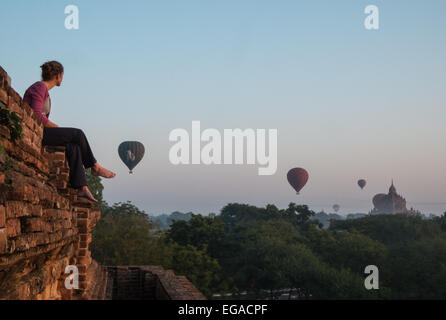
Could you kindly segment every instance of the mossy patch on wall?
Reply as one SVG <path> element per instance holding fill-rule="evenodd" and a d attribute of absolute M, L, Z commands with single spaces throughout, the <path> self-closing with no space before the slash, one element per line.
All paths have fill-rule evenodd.
<path fill-rule="evenodd" d="M 12 112 L 6 109 L 4 104 L 0 102 L 0 125 L 2 125 L 8 128 L 9 129 L 12 142 L 15 143 L 16 140 L 22 138 L 22 120 L 17 115 L 15 112 Z"/>

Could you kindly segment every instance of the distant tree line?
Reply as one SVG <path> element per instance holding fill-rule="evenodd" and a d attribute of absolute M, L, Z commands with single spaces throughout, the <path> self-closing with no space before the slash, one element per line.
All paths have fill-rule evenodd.
<path fill-rule="evenodd" d="M 164 230 L 145 213 L 130 203 L 120 203 L 110 206 L 102 202 L 102 216 L 93 233 L 93 241 L 90 246 L 93 258 L 104 265 L 160 265 L 188 278 L 200 290 L 210 298 L 216 293 L 232 293 L 236 296 L 248 291 L 250 298 L 266 298 L 281 289 L 287 288 L 296 289 L 300 299 L 446 299 L 446 215 L 428 220 L 419 217 L 400 215 L 369 215 L 356 219 L 332 220 L 327 229 L 315 218 L 315 213 L 306 206 L 292 203 L 285 209 L 279 209 L 273 205 L 268 205 L 264 208 L 234 203 L 226 205 L 217 216 L 190 215 L 190 219 L 172 221 L 169 229 Z M 379 290 L 366 290 L 364 284 L 366 265 L 376 265 L 379 270 Z"/>

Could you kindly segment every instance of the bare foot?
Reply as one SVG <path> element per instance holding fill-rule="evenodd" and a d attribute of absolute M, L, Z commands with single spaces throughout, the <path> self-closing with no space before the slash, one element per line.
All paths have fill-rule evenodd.
<path fill-rule="evenodd" d="M 117 175 L 111 171 L 104 168 L 97 163 L 95 163 L 95 164 L 91 169 L 92 174 L 95 176 L 100 176 L 109 179 L 113 178 Z"/>
<path fill-rule="evenodd" d="M 80 192 L 79 192 L 78 196 L 84 197 L 94 202 L 98 202 L 91 193 L 87 186 L 84 186 Z"/>

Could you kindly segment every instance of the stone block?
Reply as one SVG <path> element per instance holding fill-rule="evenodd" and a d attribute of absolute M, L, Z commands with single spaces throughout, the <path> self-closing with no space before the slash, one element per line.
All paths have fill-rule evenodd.
<path fill-rule="evenodd" d="M 32 218 L 27 218 L 23 219 L 22 230 L 23 233 L 27 233 L 43 231 L 44 229 L 44 225 L 41 219 L 36 217 Z"/>
<path fill-rule="evenodd" d="M 8 233 L 6 228 L 0 228 L 0 255 L 6 253 L 7 253 L 8 249 Z"/>
<path fill-rule="evenodd" d="M 18 219 L 7 219 L 6 224 L 7 229 L 8 233 L 8 237 L 15 237 L 21 234 L 21 229 L 20 220 Z"/>
<path fill-rule="evenodd" d="M 82 248 L 78 249 L 78 253 L 77 256 L 80 257 L 86 257 L 87 255 L 88 250 L 86 249 L 80 249 Z"/>
<path fill-rule="evenodd" d="M 7 87 L 7 91 L 9 96 L 10 96 L 10 100 L 9 103 L 14 102 L 20 106 L 22 102 L 22 100 L 20 96 L 13 88 L 9 87 Z"/>
<path fill-rule="evenodd" d="M 87 271 L 87 265 L 83 264 L 78 264 L 76 265 L 80 274 L 85 274 Z"/>
<path fill-rule="evenodd" d="M 12 112 L 13 112 L 22 119 L 23 117 L 23 109 L 12 99 L 10 99 L 9 102 L 8 109 Z M 25 129 L 24 127 L 23 129 Z"/>
<path fill-rule="evenodd" d="M 6 213 L 6 217 L 9 218 L 16 218 L 26 216 L 31 216 L 32 214 L 32 210 L 29 205 L 23 202 L 19 201 L 6 201 L 6 205 L 5 207 Z"/>
<path fill-rule="evenodd" d="M 5 206 L 1 205 L 0 206 L 0 228 L 4 228 L 6 225 L 6 210 Z"/>
<path fill-rule="evenodd" d="M 87 227 L 88 225 L 88 219 L 80 218 L 78 218 L 77 222 L 77 226 L 81 228 L 82 227 Z"/>
<path fill-rule="evenodd" d="M 8 106 L 9 102 L 9 97 L 5 89 L 1 88 L 0 89 L 0 103 L 1 103 L 6 106 Z"/>

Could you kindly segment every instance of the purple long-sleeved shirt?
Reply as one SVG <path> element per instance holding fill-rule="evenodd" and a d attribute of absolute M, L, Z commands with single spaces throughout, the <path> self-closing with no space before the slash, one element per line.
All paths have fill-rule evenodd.
<path fill-rule="evenodd" d="M 40 81 L 35 83 L 27 89 L 23 97 L 23 101 L 28 103 L 42 121 L 45 126 L 48 121 L 48 118 L 50 114 L 51 105 L 51 101 L 48 90 L 46 86 L 43 82 Z"/>

